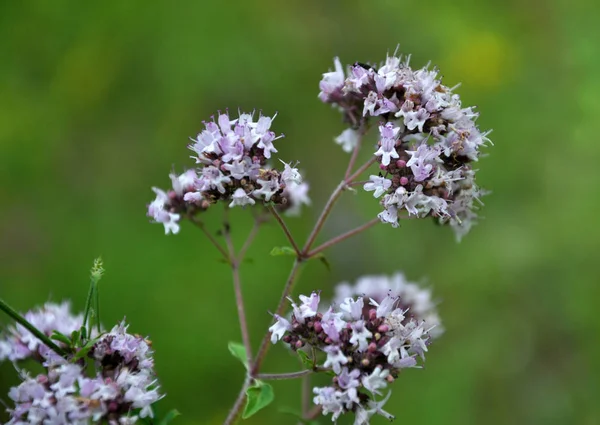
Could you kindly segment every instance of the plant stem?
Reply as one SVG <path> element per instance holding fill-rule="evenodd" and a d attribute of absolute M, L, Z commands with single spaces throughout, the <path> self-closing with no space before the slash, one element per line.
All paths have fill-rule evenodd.
<path fill-rule="evenodd" d="M 324 224 L 332 209 L 335 203 L 345 188 L 347 184 L 346 179 L 337 186 L 333 192 L 328 200 L 311 233 L 301 253 L 306 256 Z"/>
<path fill-rule="evenodd" d="M 297 256 L 301 258 L 301 252 L 297 244 L 290 231 L 285 223 L 283 219 L 274 207 L 270 205 L 269 210 L 281 227 L 290 243 L 295 251 Z"/>
<path fill-rule="evenodd" d="M 300 270 L 302 264 L 310 251 L 311 247 L 319 234 L 335 203 L 347 187 L 370 166 L 377 161 L 377 157 L 372 157 L 349 177 L 345 177 L 335 189 L 332 193 L 318 219 L 305 244 L 303 249 L 300 251 L 287 227 L 277 212 L 270 208 L 271 212 L 277 220 L 281 226 L 288 239 L 293 246 L 297 254 L 279 301 L 275 314 L 280 316 L 283 312 L 285 307 L 287 297 L 290 295 Z M 263 362 L 270 347 L 270 332 L 267 332 L 263 337 L 257 353 L 251 366 L 249 374 L 240 392 L 236 401 L 223 425 L 231 425 L 236 421 L 242 409 L 246 396 L 246 391 L 254 377 L 258 376 L 258 372 Z M 346 238 L 358 233 L 357 229 L 350 231 Z M 351 169 L 356 159 L 354 154 L 348 168 Z M 361 231 L 373 225 L 369 223 L 370 225 Z M 336 243 L 344 239 L 339 239 Z"/>
<path fill-rule="evenodd" d="M 329 240 L 308 253 L 307 258 L 313 257 L 319 253 L 332 246 L 347 239 L 360 233 L 381 222 L 379 218 L 374 218 L 368 222 L 358 227 L 340 235 Z"/>
<path fill-rule="evenodd" d="M 372 157 L 355 172 L 347 178 L 342 181 L 336 188 L 328 200 L 309 237 L 302 251 L 302 255 L 307 255 L 316 238 L 320 232 L 334 205 L 343 191 L 344 190 L 371 165 L 377 161 L 377 157 Z"/>
<path fill-rule="evenodd" d="M 347 185 L 351 183 L 373 164 L 377 161 L 377 157 L 373 156 L 358 169 L 347 179 L 345 180 Z"/>
<path fill-rule="evenodd" d="M 259 374 L 255 377 L 258 379 L 267 380 L 283 380 L 300 378 L 311 374 L 317 372 L 321 372 L 331 370 L 326 368 L 315 368 L 315 370 L 309 369 L 304 370 L 296 372 L 283 373 L 273 374 Z"/>
<path fill-rule="evenodd" d="M 304 262 L 300 259 L 296 258 L 293 265 L 280 299 L 275 314 L 282 315 L 285 307 L 286 300 L 289 295 L 290 294 L 299 272 L 301 265 Z M 256 356 L 254 360 L 254 364 L 249 375 L 254 376 L 258 373 L 270 346 L 270 332 L 267 332 L 264 336 Z"/>
<path fill-rule="evenodd" d="M 257 217 L 251 230 L 244 244 L 238 254 L 237 258 L 239 265 L 244 259 L 247 251 L 250 246 L 254 240 L 256 236 L 261 225 L 262 221 Z"/>
<path fill-rule="evenodd" d="M 359 152 L 361 147 L 364 133 L 363 132 L 361 128 L 359 131 L 359 135 L 357 143 L 353 151 L 349 162 L 343 179 L 347 180 L 350 175 L 358 157 Z"/>
<path fill-rule="evenodd" d="M 223 425 L 233 425 L 237 420 L 240 415 L 246 399 L 246 392 L 252 382 L 252 378 L 249 376 L 247 376 L 238 396 Z"/>
<path fill-rule="evenodd" d="M 226 229 L 224 233 L 229 252 L 230 263 L 232 270 L 235 296 L 236 298 L 236 304 L 238 312 L 238 316 L 242 338 L 246 352 L 248 365 L 251 369 L 253 362 L 252 351 L 248 329 L 243 297 L 241 286 L 241 280 L 240 276 L 239 265 L 241 258 L 236 258 L 235 252 L 230 233 L 226 225 Z M 251 237 L 255 232 L 254 227 L 250 234 Z"/>
<path fill-rule="evenodd" d="M 311 380 L 310 375 L 305 375 L 307 376 L 302 377 L 302 384 L 301 389 L 302 393 L 301 400 L 301 404 L 302 418 L 307 414 L 310 407 Z"/>
<path fill-rule="evenodd" d="M 86 300 L 84 311 L 84 316 L 82 326 L 87 329 L 87 324 L 92 304 L 93 295 L 95 290 L 95 286 L 93 281 L 89 284 L 89 288 Z M 90 332 L 87 333 L 90 334 Z"/>
<path fill-rule="evenodd" d="M 190 221 L 202 230 L 202 232 L 206 235 L 209 240 L 219 251 L 223 256 L 226 261 L 231 261 L 227 252 L 219 243 L 209 231 L 205 228 L 204 223 L 198 220 L 194 216 L 189 216 Z"/>
<path fill-rule="evenodd" d="M 40 331 L 34 326 L 30 323 L 21 315 L 4 301 L 0 298 L 0 310 L 4 311 L 5 313 L 18 323 L 24 327 L 47 346 L 62 357 L 65 357 L 67 353 L 57 345 L 47 336 Z"/>

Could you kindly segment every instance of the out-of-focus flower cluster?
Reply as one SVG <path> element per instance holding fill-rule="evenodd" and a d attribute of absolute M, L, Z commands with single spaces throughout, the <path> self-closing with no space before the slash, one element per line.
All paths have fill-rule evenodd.
<path fill-rule="evenodd" d="M 383 275 L 368 275 L 360 277 L 353 286 L 345 281 L 335 286 L 334 302 L 339 305 L 343 303 L 347 297 L 363 296 L 365 308 L 368 308 L 370 298 L 380 303 L 389 295 L 397 297 L 397 307 L 405 311 L 406 321 L 413 319 L 419 322 L 424 322 L 425 326 L 430 329 L 429 334 L 433 339 L 439 337 L 444 331 L 437 309 L 437 304 L 432 298 L 431 289 L 423 288 L 418 284 L 407 280 L 403 272 L 397 272 L 391 276 Z"/>
<path fill-rule="evenodd" d="M 42 361 L 54 353 L 27 329 L 20 324 L 16 324 L 15 326 L 8 329 L 3 337 L 0 333 L 0 362 L 5 360 L 16 361 L 32 358 L 38 361 Z M 51 336 L 55 330 L 65 335 L 71 335 L 72 332 L 79 330 L 83 323 L 83 315 L 72 315 L 69 302 L 64 302 L 60 304 L 50 303 L 45 304 L 42 308 L 29 311 L 23 316 L 27 321 L 47 336 Z M 64 349 L 64 344 L 57 341 L 56 343 Z"/>
<path fill-rule="evenodd" d="M 204 122 L 205 128 L 188 147 L 193 151 L 198 168 L 187 170 L 182 175 L 170 174 L 172 189 L 167 192 L 157 188 L 153 188 L 157 198 L 148 206 L 148 215 L 156 222 L 163 223 L 166 233 L 178 233 L 180 219 L 208 209 L 212 205 L 220 201 L 226 202 L 229 207 L 255 205 L 257 201 L 271 203 L 291 214 L 298 213 L 301 205 L 310 203 L 307 193 L 308 185 L 303 183 L 299 171 L 290 164 L 283 163 L 283 170 L 269 167 L 267 162 L 277 150 L 274 145 L 275 141 L 283 136 L 277 136 L 270 128 L 274 117 L 260 115 L 257 121 L 253 122 L 253 114 L 240 113 L 238 118 L 231 120 L 228 113 L 218 115 L 217 121 Z"/>
<path fill-rule="evenodd" d="M 45 372 L 34 377 L 20 369 L 22 384 L 10 389 L 9 396 L 15 407 L 9 409 L 10 419 L 7 424 L 13 425 L 22 424 L 78 424 L 103 423 L 125 425 L 137 423 L 140 418 L 153 417 L 152 404 L 161 398 L 154 371 L 154 365 L 149 341 L 139 336 L 127 333 L 127 326 L 122 322 L 109 332 L 97 336 L 85 356 L 78 358 L 75 352 L 65 359 L 37 341 L 33 341 L 35 337 L 19 326 L 9 329 L 8 335 L 0 340 L 0 360 L 19 360 L 29 357 L 39 361 L 45 367 Z M 43 308 L 26 313 L 25 318 L 34 319 L 43 331 L 49 335 L 54 329 L 67 336 L 80 329 L 82 322 L 81 316 L 70 315 L 68 303 L 57 305 L 48 303 Z M 88 362 L 94 363 L 90 368 Z"/>
<path fill-rule="evenodd" d="M 405 285 L 395 285 L 408 297 L 406 302 L 389 292 L 377 301 L 362 294 L 355 297 L 346 295 L 360 288 L 342 287 L 338 292 L 341 301 L 328 307 L 325 312 L 319 308 L 320 296 L 314 292 L 308 297 L 300 296 L 300 305 L 291 300 L 293 311 L 290 320 L 276 315 L 276 322 L 270 327 L 272 343 L 282 340 L 294 350 L 313 347 L 326 353 L 325 361 L 320 366 L 331 370 L 334 375 L 330 386 L 314 388 L 314 403 L 321 407 L 323 414 L 331 414 L 334 421 L 342 414 L 350 412 L 355 413 L 355 425 L 369 424 L 369 418 L 377 414 L 393 420 L 392 415 L 382 409 L 389 396 L 382 393 L 395 380 L 403 369 L 419 367 L 419 360 L 423 360 L 431 339 L 430 332 L 435 324 L 431 324 L 414 314 L 405 305 L 417 306 L 419 294 L 413 291 L 414 298 L 410 300 L 410 292 L 413 288 L 406 290 Z M 433 317 L 432 307 L 424 315 Z M 366 283 L 369 278 L 365 278 L 358 283 Z M 381 287 L 390 281 L 381 282 Z M 380 295 L 379 291 L 374 291 L 376 296 Z"/>
<path fill-rule="evenodd" d="M 409 61 L 393 54 L 378 69 L 373 66 L 356 63 L 344 71 L 339 59 L 335 58 L 335 71 L 324 74 L 320 86 L 320 99 L 339 108 L 350 127 L 335 139 L 347 151 L 353 150 L 366 127 L 370 117 L 380 117 L 378 146 L 374 154 L 378 160 L 380 173 L 372 176 L 364 188 L 379 198 L 384 209 L 379 215 L 380 220 L 396 227 L 402 210 L 413 216 L 424 217 L 430 216 L 453 227 L 459 239 L 468 232 L 476 218 L 475 204 L 484 193 L 475 183 L 475 171 L 471 164 L 480 157 L 480 147 L 489 142 L 488 132 L 481 133 L 475 123 L 479 114 L 471 107 L 462 107 L 460 97 L 450 88 L 442 84 L 437 69 L 422 68 L 414 71 L 409 65 Z"/>

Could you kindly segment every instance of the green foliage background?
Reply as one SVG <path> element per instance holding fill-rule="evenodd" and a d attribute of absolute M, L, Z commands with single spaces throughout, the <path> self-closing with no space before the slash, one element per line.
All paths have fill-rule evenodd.
<path fill-rule="evenodd" d="M 37 1 L 0 3 L 0 200 L 0 296 L 22 311 L 51 299 L 71 298 L 76 309 L 83 309 L 91 260 L 102 254 L 107 272 L 101 283 L 104 323 L 111 326 L 126 315 L 133 331 L 150 335 L 155 344 L 157 369 L 167 398 L 161 401 L 162 409 L 177 407 L 183 414 L 177 424 L 221 424 L 243 380 L 242 366 L 227 352 L 227 341 L 239 339 L 230 273 L 197 229 L 185 223 L 180 235 L 164 237 L 162 226 L 148 224 L 144 207 L 153 197 L 150 186 L 168 186 L 168 171 L 193 165 L 185 145 L 201 128 L 201 122 L 219 109 L 261 109 L 270 114 L 279 111 L 273 129 L 288 136 L 278 144 L 281 159 L 299 160 L 312 186 L 313 208 L 290 224 L 296 235 L 306 234 L 346 165 L 346 155 L 331 141 L 343 128 L 337 112 L 317 100 L 319 75 L 332 67 L 332 58 L 338 54 L 343 62 L 380 61 L 398 43 L 418 67 L 430 60 L 441 68 L 447 86 L 463 81 L 460 91 L 466 105 L 478 105 L 481 129 L 494 128 L 489 156 L 480 161 L 479 183 L 494 191 L 485 199 L 484 220 L 458 245 L 449 230 L 424 222 L 408 222 L 397 231 L 383 225 L 329 251 L 330 273 L 316 261 L 305 269 L 296 293 L 320 288 L 328 295 L 335 283 L 369 273 L 391 273 L 400 269 L 434 287 L 447 333 L 431 350 L 425 370 L 408 370 L 394 386 L 389 408 L 402 423 L 439 424 L 599 424 L 600 331 L 598 254 L 600 241 L 597 223 L 600 144 L 596 140 L 600 67 L 597 18 L 600 8 L 592 1 L 381 1 L 142 2 L 138 0 L 91 2 Z M 272 246 L 285 244 L 280 230 L 271 224 L 260 235 L 242 272 L 254 345 L 268 326 L 292 260 L 286 257 L 268 257 Z M 365 221 L 379 210 L 369 194 L 346 195 L 324 233 L 330 237 Z M 299 382 L 276 383 L 276 406 L 299 407 Z M 269 372 L 297 370 L 298 364 L 281 346 L 273 348 L 268 365 Z M 272 407 L 247 422 L 252 425 L 294 423 Z M 239 243 L 251 226 L 246 212 L 239 211 L 233 229 Z M 11 364 L 0 367 L 0 395 L 17 379 Z M 206 215 L 214 230 L 221 220 L 217 208 Z"/>

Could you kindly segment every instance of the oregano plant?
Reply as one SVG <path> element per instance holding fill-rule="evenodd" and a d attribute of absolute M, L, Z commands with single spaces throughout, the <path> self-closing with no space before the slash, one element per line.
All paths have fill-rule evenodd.
<path fill-rule="evenodd" d="M 355 425 L 368 424 L 375 414 L 393 420 L 395 412 L 384 406 L 405 369 L 420 368 L 429 349 L 444 331 L 430 290 L 408 280 L 403 274 L 362 276 L 353 283 L 338 283 L 333 299 L 322 299 L 319 287 L 307 295 L 294 295 L 293 289 L 308 261 L 316 259 L 330 267 L 324 255 L 326 249 L 380 224 L 396 228 L 406 220 L 429 219 L 453 229 L 459 241 L 477 221 L 477 209 L 485 192 L 477 186 L 475 164 L 490 139 L 476 127 L 477 111 L 463 105 L 455 89 L 443 85 L 436 68 L 412 69 L 407 58 L 392 54 L 380 65 L 357 63 L 344 67 L 336 57 L 334 70 L 323 74 L 318 99 L 338 109 L 347 128 L 334 139 L 349 156 L 346 171 L 322 208 L 311 231 L 303 238 L 293 235 L 285 220 L 311 205 L 308 183 L 297 167 L 299 158 L 286 163 L 276 156 L 284 136 L 272 130 L 276 116 L 252 112 L 220 112 L 204 123 L 204 127 L 188 146 L 195 164 L 181 174 L 170 173 L 171 189 L 153 188 L 156 198 L 148 205 L 148 217 L 164 226 L 165 234 L 178 234 L 186 221 L 199 229 L 231 269 L 242 343 L 229 342 L 228 351 L 239 360 L 246 380 L 223 423 L 228 425 L 258 414 L 276 399 L 271 380 L 297 379 L 303 381 L 303 394 L 299 409 L 285 413 L 293 423 L 314 424 L 317 418 L 326 414 L 334 421 L 344 415 L 352 415 Z M 177 415 L 176 410 L 159 417 L 153 406 L 163 395 L 155 377 L 150 341 L 129 331 L 124 321 L 106 332 L 100 320 L 99 285 L 103 265 L 98 260 L 92 269 L 91 284 L 83 314 L 73 315 L 68 303 L 46 305 L 22 315 L 0 300 L 0 308 L 16 321 L 0 338 L 0 359 L 18 364 L 26 358 L 39 362 L 46 372 L 33 378 L 17 365 L 22 382 L 10 390 L 9 424 L 167 423 Z M 282 283 L 280 300 L 272 310 L 273 321 L 257 347 L 251 346 L 240 269 L 262 225 L 270 220 L 280 226 L 288 244 L 272 248 L 271 256 L 289 256 L 294 259 L 288 278 Z M 316 243 L 340 196 L 359 187 L 378 200 L 382 211 L 366 223 L 321 243 Z M 301 370 L 275 374 L 264 371 L 268 352 L 275 343 L 281 343 L 298 356 Z M 234 247 L 228 209 L 243 208 L 255 218 L 242 247 Z M 205 223 L 206 214 L 222 214 L 222 228 L 208 228 Z M 312 386 L 309 382 L 316 373 L 327 377 L 327 386 Z M 371 131 L 376 134 L 377 144 L 370 147 L 365 141 Z M 367 161 L 358 165 L 359 154 L 366 149 L 371 155 Z"/>

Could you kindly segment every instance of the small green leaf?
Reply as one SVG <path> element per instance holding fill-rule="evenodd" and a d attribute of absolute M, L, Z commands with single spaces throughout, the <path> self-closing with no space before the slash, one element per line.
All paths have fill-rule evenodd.
<path fill-rule="evenodd" d="M 72 361 L 76 361 L 86 356 L 96 343 L 98 340 L 98 338 L 94 338 L 96 339 L 89 340 L 84 346 L 80 348 L 74 356 L 73 355 Z"/>
<path fill-rule="evenodd" d="M 79 343 L 81 334 L 80 331 L 76 331 L 78 330 L 71 332 L 71 344 L 72 346 L 76 346 Z"/>
<path fill-rule="evenodd" d="M 309 355 L 309 354 L 302 350 L 298 350 L 297 353 L 303 365 L 308 369 L 312 370 L 314 366 L 314 364 L 313 360 Z"/>
<path fill-rule="evenodd" d="M 317 259 L 321 261 L 327 269 L 329 271 L 331 271 L 331 266 L 329 262 L 325 256 L 321 252 L 314 257 L 314 259 Z"/>
<path fill-rule="evenodd" d="M 174 409 L 170 411 L 156 424 L 159 425 L 167 425 L 175 419 L 176 417 L 182 415 L 175 409 Z"/>
<path fill-rule="evenodd" d="M 86 341 L 87 339 L 87 331 L 86 327 L 81 326 L 79 334 L 80 332 L 81 341 Z"/>
<path fill-rule="evenodd" d="M 70 347 L 72 343 L 71 339 L 67 336 L 55 330 L 54 330 L 52 335 L 49 337 L 52 339 L 63 343 Z"/>
<path fill-rule="evenodd" d="M 249 369 L 247 355 L 245 347 L 241 344 L 236 342 L 231 342 L 231 340 L 228 344 L 228 348 L 231 354 L 235 357 L 240 360 L 247 370 Z"/>
<path fill-rule="evenodd" d="M 291 247 L 287 246 L 284 246 L 280 247 L 275 247 L 271 250 L 270 255 L 273 256 L 283 256 L 281 255 L 295 256 L 297 255 L 295 250 Z"/>
<path fill-rule="evenodd" d="M 274 394 L 272 386 L 259 380 L 256 380 L 253 386 L 247 389 L 246 393 L 247 397 L 246 405 L 241 418 L 245 419 L 249 418 L 268 405 L 274 400 Z"/>

